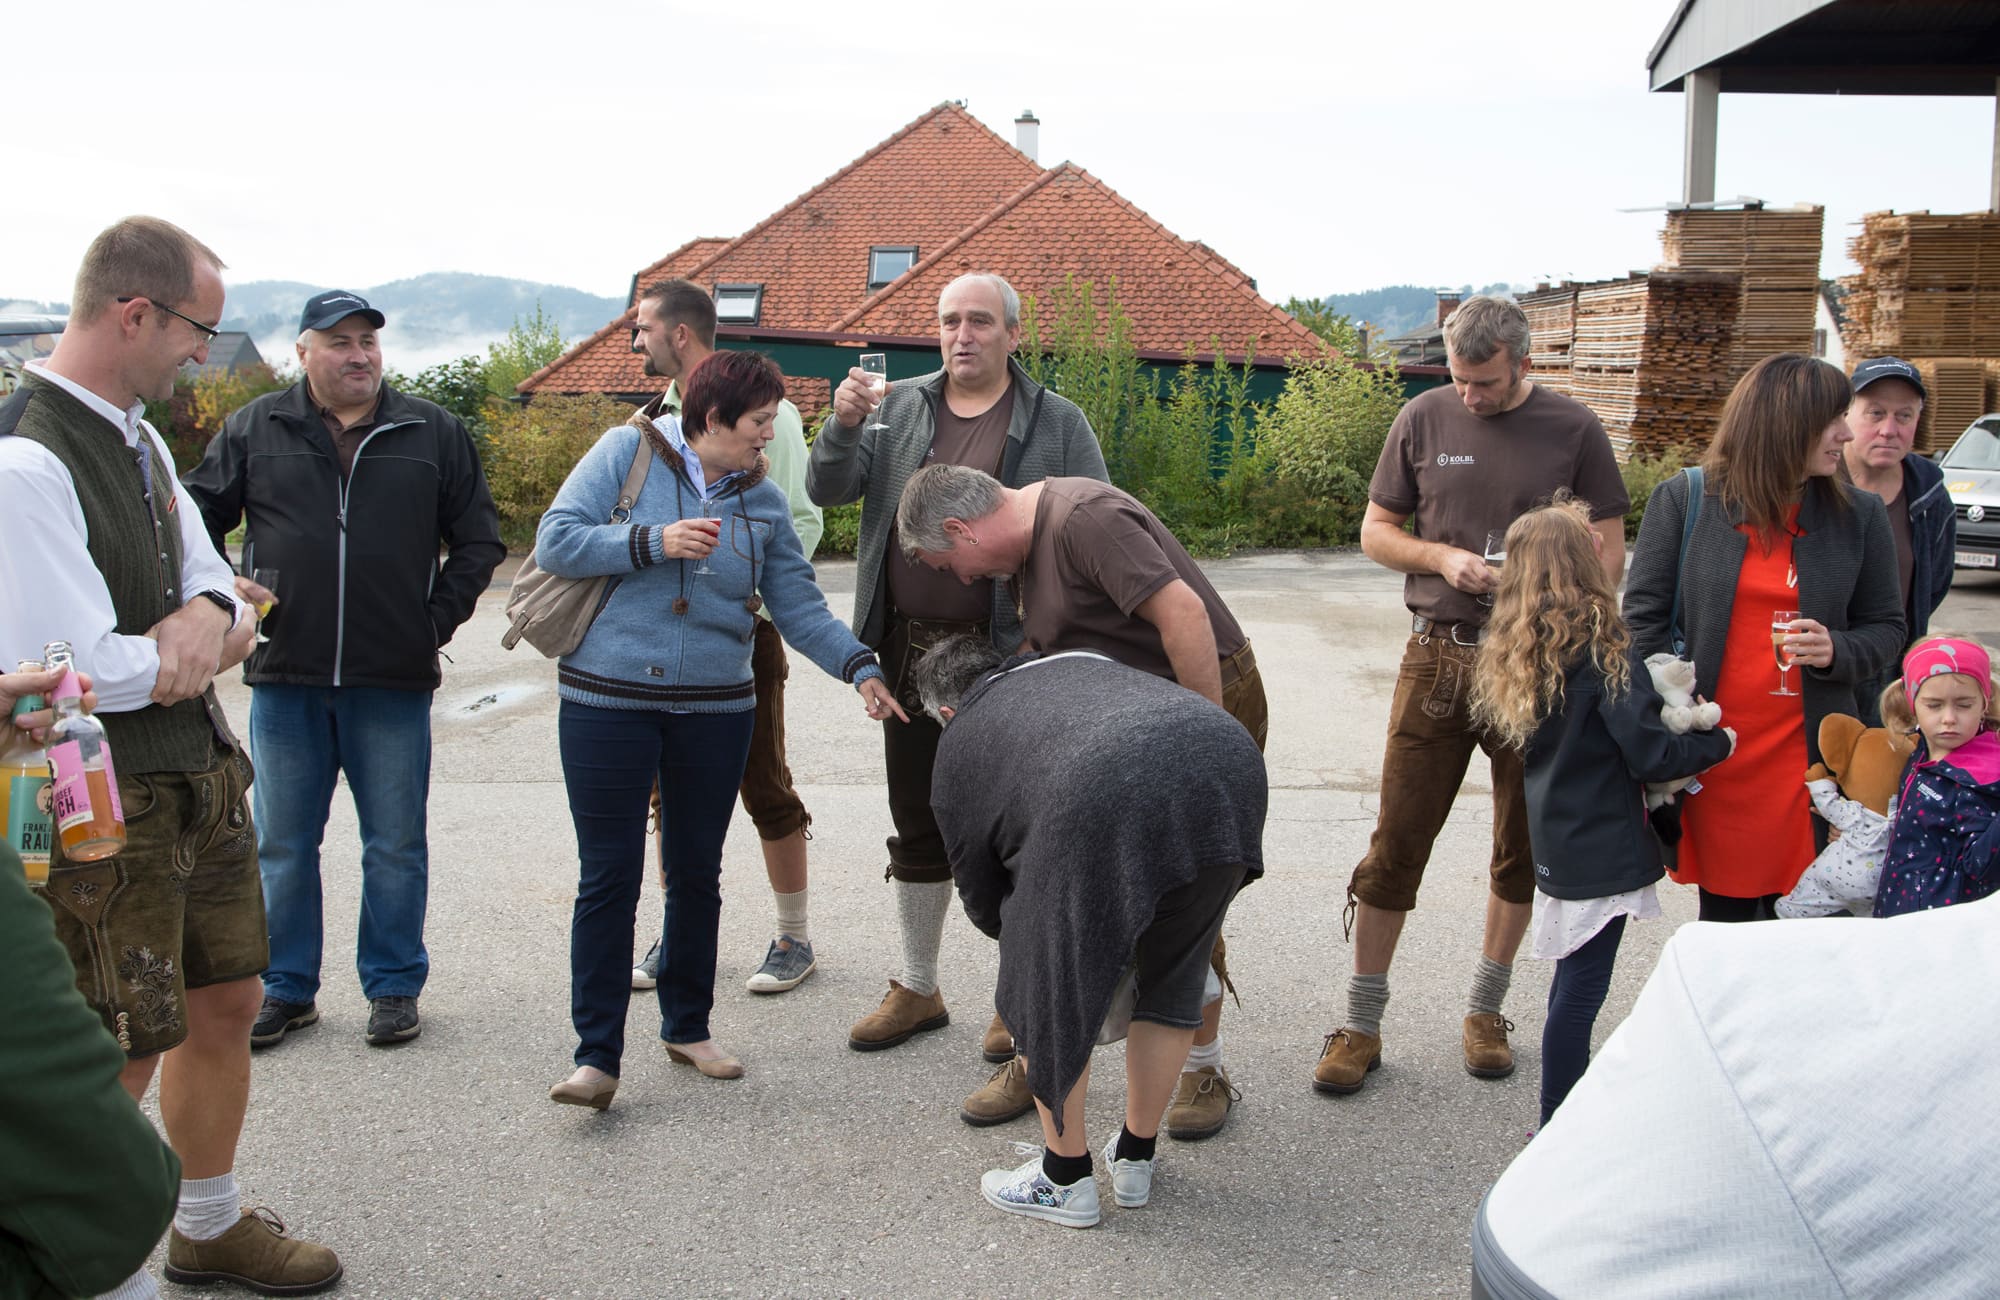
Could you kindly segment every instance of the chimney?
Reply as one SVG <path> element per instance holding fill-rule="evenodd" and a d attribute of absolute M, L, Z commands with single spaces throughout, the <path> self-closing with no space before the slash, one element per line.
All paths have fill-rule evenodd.
<path fill-rule="evenodd" d="M 1449 316 L 1460 305 L 1460 294 L 1455 291 L 1437 291 L 1436 323 L 1441 327 Z"/>
<path fill-rule="evenodd" d="M 1015 120 L 1017 148 L 1032 161 L 1038 161 L 1038 135 L 1039 121 L 1034 115 L 1031 109 L 1024 109 L 1019 117 Z"/>

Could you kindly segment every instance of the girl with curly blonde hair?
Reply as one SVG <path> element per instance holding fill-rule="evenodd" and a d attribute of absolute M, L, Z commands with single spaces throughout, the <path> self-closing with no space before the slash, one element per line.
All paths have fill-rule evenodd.
<path fill-rule="evenodd" d="M 1659 916 L 1655 885 L 1664 873 L 1659 845 L 1646 818 L 1643 784 L 1687 777 L 1725 759 L 1735 746 L 1733 730 L 1673 734 L 1661 719 L 1662 701 L 1633 645 L 1598 557 L 1599 536 L 1591 527 L 1586 506 L 1560 492 L 1553 503 L 1523 515 L 1507 530 L 1505 560 L 1491 620 L 1475 666 L 1471 703 L 1473 720 L 1523 753 L 1524 781 L 1537 884 L 1531 932 L 1533 956 L 1557 959 L 1542 1042 L 1541 1119 L 1545 1123 L 1587 1066 L 1591 1029 L 1604 1001 L 1626 917 Z"/>

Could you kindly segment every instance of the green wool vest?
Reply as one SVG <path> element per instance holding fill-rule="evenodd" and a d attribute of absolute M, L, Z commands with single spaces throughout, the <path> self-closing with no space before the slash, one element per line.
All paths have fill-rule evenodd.
<path fill-rule="evenodd" d="M 13 433 L 46 446 L 70 472 L 85 521 L 90 555 L 109 592 L 117 618 L 116 633 L 138 637 L 181 606 L 189 593 L 180 591 L 182 544 L 179 522 L 168 506 L 174 500 L 172 468 L 156 456 L 152 468 L 155 489 L 150 509 L 137 456 L 113 425 L 66 391 L 31 374 L 7 405 Z M 217 746 L 236 747 L 211 686 L 201 697 L 170 706 L 149 705 L 138 710 L 100 714 L 121 777 L 160 772 L 201 772 L 217 766 Z"/>

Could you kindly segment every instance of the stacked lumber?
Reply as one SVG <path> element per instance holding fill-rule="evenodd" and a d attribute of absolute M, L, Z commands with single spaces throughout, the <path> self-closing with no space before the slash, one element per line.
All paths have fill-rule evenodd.
<path fill-rule="evenodd" d="M 1530 351 L 1535 382 L 1558 392 L 1571 393 L 1571 354 L 1575 331 L 1576 286 L 1569 284 L 1553 288 L 1542 288 L 1517 300 L 1528 318 L 1531 334 Z"/>
<path fill-rule="evenodd" d="M 1933 455 L 1942 454 L 1978 417 L 1996 408 L 1987 399 L 1988 362 L 1976 357 L 1941 357 L 1937 358 L 1915 358 L 1913 362 L 1923 379 L 1928 398 L 1915 442 L 1915 451 Z"/>
<path fill-rule="evenodd" d="M 1676 444 L 1705 445 L 1712 435 L 1731 381 L 1729 367 L 1734 345 L 1735 310 L 1742 294 L 1740 277 L 1730 273 L 1656 271 L 1615 281 L 1573 286 L 1572 338 L 1569 353 L 1569 394 L 1590 407 L 1605 427 L 1620 460 L 1656 455 Z"/>
<path fill-rule="evenodd" d="M 1817 206 L 1792 209 L 1682 210 L 1669 212 L 1662 236 L 1665 267 L 1674 269 L 1731 272 L 1741 277 L 1742 293 L 1734 324 L 1734 344 L 1729 363 L 1732 383 L 1763 357 L 1778 352 L 1812 353 L 1823 229 L 1823 209 Z"/>
<path fill-rule="evenodd" d="M 1893 355 L 1908 357 L 2000 357 L 2000 216 L 1989 212 L 1960 215 L 1879 212 L 1864 215 L 1861 232 L 1849 242 L 1849 252 L 1862 271 L 1842 281 L 1849 292 L 1848 352 L 1858 356 Z"/>

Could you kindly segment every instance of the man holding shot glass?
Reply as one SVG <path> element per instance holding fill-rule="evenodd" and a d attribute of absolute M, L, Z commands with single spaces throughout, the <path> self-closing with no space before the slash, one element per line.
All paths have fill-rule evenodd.
<path fill-rule="evenodd" d="M 259 856 L 269 921 L 271 958 L 251 1045 L 264 1048 L 316 1021 L 323 935 L 319 850 L 337 776 L 344 771 L 355 801 L 362 843 L 363 899 L 357 957 L 364 994 L 370 1002 L 366 1041 L 377 1046 L 418 1036 L 417 1000 L 429 971 L 422 933 L 427 901 L 431 697 L 440 679 L 438 651 L 469 616 L 504 553 L 493 503 L 470 436 L 454 415 L 382 384 L 381 313 L 352 292 L 328 291 L 307 301 L 296 346 L 304 377 L 290 389 L 260 397 L 234 413 L 185 479 L 218 550 L 239 521 L 247 522 L 237 592 L 264 612 L 259 644 L 246 665 Z"/>
<path fill-rule="evenodd" d="M 909 681 L 910 670 L 936 642 L 957 633 L 975 633 L 1010 654 L 1024 639 L 1011 590 L 1004 580 L 963 585 L 906 557 L 895 541 L 895 515 L 906 481 L 926 463 L 974 465 L 1014 488 L 1055 476 L 1109 480 L 1096 436 L 1079 407 L 1034 382 L 1011 357 L 1020 340 L 1019 295 L 997 274 L 967 274 L 946 285 L 937 304 L 942 370 L 886 383 L 857 366 L 832 394 L 833 410 L 810 448 L 807 493 L 821 507 L 862 501 L 853 631 L 859 640 L 878 651 L 891 688 L 900 696 L 911 721 L 884 721 L 884 749 L 894 834 L 887 840 L 888 867 L 901 933 L 901 962 L 879 1007 L 851 1027 L 848 1045 L 859 1051 L 885 1050 L 950 1020 L 937 980 L 938 953 L 953 894 L 951 866 L 930 805 L 930 781 L 941 729 L 922 710 Z M 970 1122 L 995 1123 L 1027 1113 L 1034 1103 L 1019 1072 L 1004 1071 L 966 1102 Z M 1004 1066 L 1014 1055 L 1013 1039 L 995 1015 L 981 1046 L 987 1060 Z"/>

